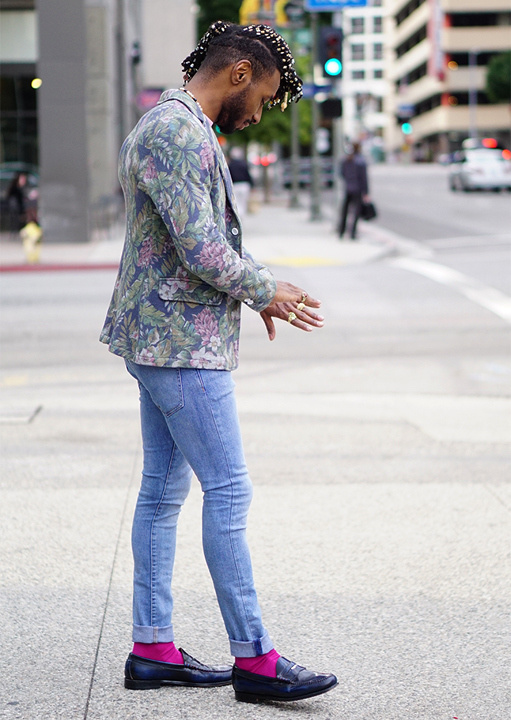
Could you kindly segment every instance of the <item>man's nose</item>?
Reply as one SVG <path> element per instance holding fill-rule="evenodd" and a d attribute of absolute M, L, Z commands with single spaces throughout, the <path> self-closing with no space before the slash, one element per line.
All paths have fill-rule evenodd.
<path fill-rule="evenodd" d="M 253 124 L 258 124 L 260 121 L 262 116 L 263 108 L 262 108 L 256 112 L 252 117 L 251 122 Z"/>

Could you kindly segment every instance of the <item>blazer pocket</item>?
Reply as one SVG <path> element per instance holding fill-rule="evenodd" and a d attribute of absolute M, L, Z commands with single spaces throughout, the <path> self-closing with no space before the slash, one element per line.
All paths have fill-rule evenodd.
<path fill-rule="evenodd" d="M 196 304 L 217 306 L 221 304 L 226 295 L 204 282 L 196 281 L 180 278 L 163 278 L 159 280 L 158 295 L 161 300 L 179 302 L 184 302 L 188 304 Z"/>

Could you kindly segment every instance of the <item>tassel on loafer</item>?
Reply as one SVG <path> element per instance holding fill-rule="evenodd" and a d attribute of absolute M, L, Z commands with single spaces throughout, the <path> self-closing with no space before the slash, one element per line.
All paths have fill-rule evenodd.
<path fill-rule="evenodd" d="M 232 678 L 232 668 L 228 666 L 211 667 L 201 663 L 186 653 L 183 649 L 179 648 L 183 658 L 183 664 L 168 663 L 146 659 L 130 653 L 125 665 L 125 688 L 134 690 L 153 689 L 165 686 L 214 687 L 231 684 Z"/>
<path fill-rule="evenodd" d="M 239 669 L 234 664 L 232 680 L 236 699 L 243 702 L 255 703 L 269 701 L 291 701 L 304 699 L 322 694 L 330 690 L 338 684 L 336 676 L 332 674 L 323 674 L 311 671 L 288 660 L 281 656 L 277 662 L 276 670 L 278 674 L 275 678 L 253 673 Z"/>

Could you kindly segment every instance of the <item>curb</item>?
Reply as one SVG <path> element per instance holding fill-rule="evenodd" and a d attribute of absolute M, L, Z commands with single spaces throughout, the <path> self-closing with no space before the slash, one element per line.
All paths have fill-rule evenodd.
<path fill-rule="evenodd" d="M 56 272 L 77 271 L 100 270 L 117 270 L 120 263 L 88 263 L 66 264 L 49 264 L 22 264 L 0 265 L 0 273 L 19 273 L 42 272 Z"/>

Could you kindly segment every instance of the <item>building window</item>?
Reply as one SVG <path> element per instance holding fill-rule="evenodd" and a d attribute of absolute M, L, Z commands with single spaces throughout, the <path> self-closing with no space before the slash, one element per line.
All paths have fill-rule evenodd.
<path fill-rule="evenodd" d="M 383 44 L 381 43 L 374 43 L 373 48 L 373 58 L 376 60 L 381 60 L 383 57 Z"/>
<path fill-rule="evenodd" d="M 372 0 L 371 6 L 378 7 L 382 6 L 382 0 Z"/>
<path fill-rule="evenodd" d="M 379 79 L 383 78 L 383 70 L 381 69 L 375 69 L 373 73 L 374 80 L 375 79 Z"/>
<path fill-rule="evenodd" d="M 354 34 L 363 34 L 364 32 L 364 18 L 362 17 L 355 17 L 351 19 L 351 33 Z"/>
<path fill-rule="evenodd" d="M 363 70 L 356 70 L 352 71 L 352 79 L 355 80 L 364 80 L 365 78 L 365 71 Z"/>
<path fill-rule="evenodd" d="M 352 56 L 352 60 L 364 60 L 365 58 L 365 48 L 364 44 L 352 44 L 351 49 Z"/>
<path fill-rule="evenodd" d="M 421 42 L 426 39 L 427 35 L 427 23 L 410 36 L 400 45 L 396 49 L 396 54 L 397 58 L 401 57 L 408 52 L 414 47 Z"/>
<path fill-rule="evenodd" d="M 398 26 L 427 0 L 409 0 L 409 2 L 404 5 L 395 17 L 397 27 Z"/>
<path fill-rule="evenodd" d="M 383 32 L 383 18 L 380 16 L 375 16 L 373 19 L 373 32 L 378 34 Z"/>
<path fill-rule="evenodd" d="M 374 98 L 375 102 L 375 111 L 379 113 L 383 113 L 383 98 L 381 97 L 376 97 Z"/>
<path fill-rule="evenodd" d="M 37 165 L 38 161 L 37 136 L 37 91 L 31 85 L 32 81 L 36 75 L 36 64 L 12 64 L 4 63 L 2 69 L 0 79 L 0 111 L 1 115 L 0 134 L 0 143 L 4 162 L 17 161 Z"/>

